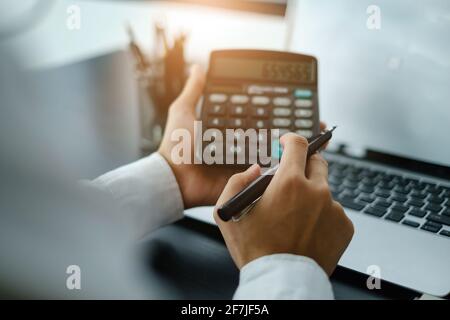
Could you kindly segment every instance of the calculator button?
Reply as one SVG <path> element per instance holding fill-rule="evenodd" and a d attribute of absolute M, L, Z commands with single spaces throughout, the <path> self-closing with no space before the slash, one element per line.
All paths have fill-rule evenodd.
<path fill-rule="evenodd" d="M 305 120 L 301 119 L 302 120 L 296 120 L 295 122 L 295 126 L 298 128 L 311 128 L 313 125 L 313 121 L 309 120 Z"/>
<path fill-rule="evenodd" d="M 290 98 L 284 97 L 276 97 L 278 98 L 274 98 L 273 101 L 274 106 L 281 107 L 286 107 L 290 106 L 292 102 Z"/>
<path fill-rule="evenodd" d="M 221 118 L 209 118 L 208 121 L 208 126 L 211 127 L 224 127 L 225 123 L 225 120 Z"/>
<path fill-rule="evenodd" d="M 294 103 L 296 107 L 303 108 L 309 108 L 313 106 L 313 104 L 312 100 L 302 99 L 296 99 Z"/>
<path fill-rule="evenodd" d="M 287 87 L 274 87 L 273 91 L 275 92 L 273 93 L 280 94 L 287 94 L 289 92 L 289 88 Z"/>
<path fill-rule="evenodd" d="M 282 153 L 283 150 L 281 145 L 279 141 L 275 140 L 273 140 L 271 146 L 271 156 L 275 159 L 281 159 Z"/>
<path fill-rule="evenodd" d="M 246 95 L 233 95 L 230 100 L 232 104 L 247 104 L 249 101 L 249 97 Z"/>
<path fill-rule="evenodd" d="M 305 89 L 296 89 L 294 92 L 294 96 L 297 98 L 312 98 L 313 92 L 311 90 Z"/>
<path fill-rule="evenodd" d="M 227 99 L 227 95 L 225 94 L 214 93 L 209 95 L 209 101 L 213 103 L 222 103 L 226 101 Z"/>
<path fill-rule="evenodd" d="M 291 125 L 291 120 L 289 119 L 278 118 L 274 118 L 273 121 L 273 125 L 276 127 L 287 127 Z"/>
<path fill-rule="evenodd" d="M 297 117 L 308 118 L 312 116 L 313 114 L 312 110 L 302 109 L 297 109 L 299 110 L 295 110 L 295 116 Z"/>
<path fill-rule="evenodd" d="M 252 123 L 254 124 L 253 127 L 257 129 L 265 129 L 269 128 L 269 121 L 265 120 L 256 120 Z"/>
<path fill-rule="evenodd" d="M 216 115 L 225 115 L 226 111 L 226 109 L 224 105 L 211 105 L 209 108 L 209 114 Z"/>
<path fill-rule="evenodd" d="M 237 116 L 241 116 L 246 114 L 246 108 L 243 106 L 237 105 L 239 106 L 231 106 L 231 114 Z"/>
<path fill-rule="evenodd" d="M 229 119 L 228 122 L 228 126 L 232 128 L 240 128 L 245 127 L 245 119 L 237 118 L 233 118 L 235 119 Z"/>
<path fill-rule="evenodd" d="M 292 112 L 290 108 L 274 108 L 273 111 L 274 116 L 279 117 L 286 117 L 290 116 Z"/>
<path fill-rule="evenodd" d="M 252 99 L 252 104 L 257 105 L 268 105 L 270 102 L 270 98 L 265 96 L 254 96 Z"/>
<path fill-rule="evenodd" d="M 313 134 L 314 133 L 310 130 L 300 130 L 296 131 L 297 134 L 304 137 L 308 139 L 311 138 L 312 138 Z"/>
<path fill-rule="evenodd" d="M 254 107 L 252 110 L 253 116 L 260 118 L 267 118 L 269 115 L 269 109 L 265 107 Z"/>

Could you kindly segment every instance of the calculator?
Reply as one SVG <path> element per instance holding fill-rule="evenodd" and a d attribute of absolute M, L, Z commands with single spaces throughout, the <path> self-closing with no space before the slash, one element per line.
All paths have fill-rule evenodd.
<path fill-rule="evenodd" d="M 202 122 L 203 130 L 214 129 L 224 135 L 227 129 L 253 129 L 258 130 L 265 129 L 269 132 L 276 132 L 272 129 L 278 129 L 279 137 L 288 132 L 294 132 L 308 139 L 312 138 L 320 133 L 317 79 L 317 59 L 312 56 L 294 53 L 259 50 L 220 50 L 211 53 L 206 85 L 201 104 L 200 118 Z M 223 157 L 223 163 L 234 163 L 224 161 L 231 151 L 236 157 L 241 153 L 248 153 L 249 147 L 242 148 L 222 143 L 217 151 L 217 145 L 209 144 L 218 153 Z M 247 155 L 238 163 L 247 165 L 260 161 Z M 265 140 L 267 152 L 273 151 L 273 144 Z"/>

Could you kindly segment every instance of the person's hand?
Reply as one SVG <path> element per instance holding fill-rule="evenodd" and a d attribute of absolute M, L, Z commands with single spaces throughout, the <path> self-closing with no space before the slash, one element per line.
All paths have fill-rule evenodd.
<path fill-rule="evenodd" d="M 193 164 L 193 158 L 194 146 L 191 145 L 192 154 L 191 155 L 192 163 L 175 164 L 170 157 L 174 146 L 178 143 L 172 141 L 171 135 L 174 130 L 183 128 L 188 130 L 192 138 L 191 142 L 193 145 L 194 134 L 195 108 L 202 94 L 205 83 L 205 75 L 199 66 L 193 66 L 191 73 L 184 88 L 182 93 L 170 107 L 164 136 L 158 152 L 164 157 L 171 167 L 178 183 L 181 191 L 185 208 L 189 208 L 204 205 L 212 205 L 216 202 L 226 183 L 231 175 L 236 172 L 236 168 L 224 165 L 214 166 L 210 166 L 203 164 Z"/>
<path fill-rule="evenodd" d="M 241 220 L 237 222 L 232 221 L 224 222 L 218 217 L 216 209 L 214 215 L 233 260 L 239 269 L 253 260 L 263 256 L 279 253 L 287 253 L 305 256 L 313 259 L 330 275 L 336 267 L 337 263 L 353 236 L 353 225 L 346 215 L 341 205 L 333 200 L 327 183 L 328 169 L 327 163 L 320 154 L 316 154 L 307 159 L 307 140 L 297 135 L 290 133 L 280 138 L 284 149 L 280 163 L 280 167 L 262 197 L 251 211 Z M 259 176 L 260 168 L 255 164 L 244 172 L 231 177 L 219 199 L 216 208 L 224 203 Z"/>
<path fill-rule="evenodd" d="M 171 136 L 172 132 L 177 129 L 187 129 L 192 137 L 191 143 L 193 144 L 194 134 L 195 108 L 202 94 L 205 83 L 205 75 L 199 66 L 193 66 L 190 76 L 187 81 L 182 93 L 170 107 L 165 132 L 158 152 L 166 159 L 175 175 L 181 191 L 185 208 L 206 205 L 213 205 L 217 200 L 228 180 L 238 169 L 237 167 L 222 165 L 217 165 L 209 166 L 205 164 L 175 164 L 170 157 L 174 146 L 179 142 L 172 141 Z M 194 146 L 191 145 L 191 158 L 193 163 Z M 325 124 L 321 122 L 321 130 L 325 129 Z"/>

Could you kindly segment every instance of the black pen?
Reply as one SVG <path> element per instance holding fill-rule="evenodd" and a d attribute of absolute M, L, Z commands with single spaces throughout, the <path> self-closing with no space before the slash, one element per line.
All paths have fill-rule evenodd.
<path fill-rule="evenodd" d="M 238 216 L 242 216 L 245 210 L 252 206 L 255 202 L 259 200 L 270 183 L 279 166 L 277 165 L 270 169 L 255 180 L 249 185 L 234 196 L 219 208 L 217 212 L 220 218 L 224 221 L 228 221 Z M 309 144 L 307 156 L 308 158 L 319 150 L 332 138 L 332 134 L 336 127 L 336 126 L 331 129 L 321 134 Z"/>

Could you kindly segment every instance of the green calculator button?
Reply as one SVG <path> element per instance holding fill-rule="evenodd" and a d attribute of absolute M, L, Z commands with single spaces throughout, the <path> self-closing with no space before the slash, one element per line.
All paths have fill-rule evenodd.
<path fill-rule="evenodd" d="M 281 159 L 282 154 L 283 150 L 281 145 L 278 139 L 273 141 L 272 142 L 272 148 L 271 157 L 275 159 Z"/>
<path fill-rule="evenodd" d="M 305 99 L 312 98 L 313 94 L 314 93 L 310 90 L 304 89 L 296 89 L 294 92 L 294 96 L 297 98 L 303 98 Z"/>

